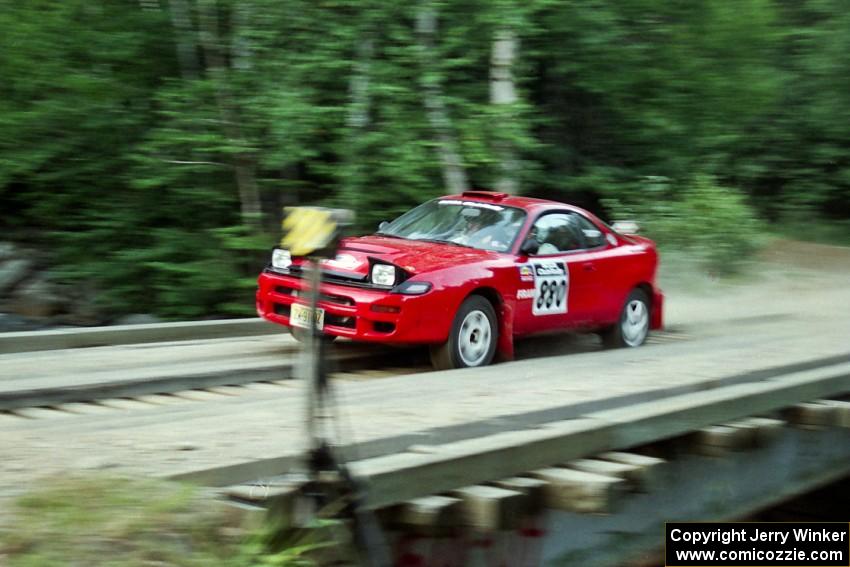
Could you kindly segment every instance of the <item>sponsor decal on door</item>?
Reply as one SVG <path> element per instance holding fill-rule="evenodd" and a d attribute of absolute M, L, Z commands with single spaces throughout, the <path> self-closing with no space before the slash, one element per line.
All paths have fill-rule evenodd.
<path fill-rule="evenodd" d="M 556 261 L 533 262 L 534 280 L 535 284 L 532 308 L 532 315 L 538 315 L 563 314 L 567 312 L 569 289 L 569 272 L 565 263 Z"/>

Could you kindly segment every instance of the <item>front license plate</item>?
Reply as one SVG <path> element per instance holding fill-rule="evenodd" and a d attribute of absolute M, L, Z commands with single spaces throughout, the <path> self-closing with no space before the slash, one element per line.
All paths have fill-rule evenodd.
<path fill-rule="evenodd" d="M 307 306 L 295 303 L 291 307 L 291 311 L 290 322 L 292 326 L 303 328 L 310 328 L 310 323 L 311 309 Z M 316 328 L 319 330 L 323 329 L 324 315 L 324 310 L 320 308 L 317 308 L 315 314 L 315 320 Z"/>

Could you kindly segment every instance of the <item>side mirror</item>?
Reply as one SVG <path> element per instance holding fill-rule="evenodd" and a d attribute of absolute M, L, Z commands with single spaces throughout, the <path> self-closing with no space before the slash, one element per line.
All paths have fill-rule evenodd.
<path fill-rule="evenodd" d="M 529 236 L 523 242 L 520 248 L 520 252 L 525 255 L 533 255 L 537 253 L 540 247 L 540 244 L 535 237 Z"/>
<path fill-rule="evenodd" d="M 387 221 L 383 221 L 379 223 L 378 227 L 378 231 L 380 232 L 384 230 L 390 223 Z"/>

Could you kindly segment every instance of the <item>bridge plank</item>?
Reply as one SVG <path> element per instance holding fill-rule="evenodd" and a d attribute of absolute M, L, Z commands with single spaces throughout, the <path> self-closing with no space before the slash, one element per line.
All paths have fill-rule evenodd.
<path fill-rule="evenodd" d="M 74 417 L 69 412 L 63 411 L 61 409 L 42 407 L 34 407 L 30 408 L 21 408 L 13 411 L 14 414 L 27 419 L 43 419 L 47 420 L 52 419 L 60 419 Z"/>
<path fill-rule="evenodd" d="M 760 447 L 768 445 L 778 437 L 785 425 L 784 421 L 778 419 L 759 417 L 752 417 L 728 423 L 729 426 L 746 430 L 748 433 L 748 442 L 755 447 Z"/>
<path fill-rule="evenodd" d="M 296 502 L 301 492 L 301 484 L 288 482 L 268 482 L 266 483 L 258 483 L 237 485 L 224 488 L 220 491 L 225 495 L 236 502 L 264 508 L 267 516 L 284 525 L 291 525 L 294 520 L 297 506 Z"/>
<path fill-rule="evenodd" d="M 152 404 L 143 401 L 123 398 L 116 398 L 112 399 L 99 400 L 97 404 L 107 407 L 123 410 L 143 410 L 152 408 Z"/>
<path fill-rule="evenodd" d="M 428 535 L 433 536 L 440 535 L 460 525 L 461 519 L 461 502 L 459 498 L 438 495 L 419 498 L 403 503 L 395 513 L 391 514 L 389 521 L 390 525 L 399 525 L 420 535 Z"/>
<path fill-rule="evenodd" d="M 622 493 L 626 491 L 625 481 L 621 478 L 569 469 L 556 467 L 536 470 L 529 474 L 534 477 L 541 479 L 547 482 L 545 489 L 547 507 L 580 513 L 610 513 L 616 506 L 621 498 Z"/>
<path fill-rule="evenodd" d="M 540 513 L 545 507 L 545 489 L 547 482 L 541 479 L 525 477 L 513 477 L 494 481 L 492 484 L 498 487 L 523 493 L 526 498 L 523 512 L 527 515 L 532 516 Z"/>
<path fill-rule="evenodd" d="M 838 400 L 819 400 L 818 403 L 830 406 L 835 409 L 834 424 L 839 427 L 848 428 L 850 427 L 850 402 Z"/>
<path fill-rule="evenodd" d="M 751 446 L 752 435 L 750 430 L 726 425 L 714 425 L 699 430 L 693 436 L 694 447 L 697 452 L 709 456 L 725 456 L 734 451 L 741 451 Z"/>
<path fill-rule="evenodd" d="M 836 407 L 820 403 L 812 402 L 803 402 L 786 409 L 783 413 L 787 420 L 794 425 L 804 429 L 820 429 L 832 426 L 836 421 L 837 414 Z"/>
<path fill-rule="evenodd" d="M 639 491 L 646 491 L 648 487 L 646 483 L 651 480 L 649 475 L 646 470 L 636 465 L 597 459 L 579 459 L 564 463 L 565 467 L 579 471 L 620 478 L 626 481 L 627 486 L 630 490 Z"/>
<path fill-rule="evenodd" d="M 461 521 L 464 526 L 478 531 L 487 532 L 516 528 L 522 511 L 525 509 L 527 496 L 519 491 L 484 485 L 466 487 L 452 491 L 451 495 L 461 500 Z"/>

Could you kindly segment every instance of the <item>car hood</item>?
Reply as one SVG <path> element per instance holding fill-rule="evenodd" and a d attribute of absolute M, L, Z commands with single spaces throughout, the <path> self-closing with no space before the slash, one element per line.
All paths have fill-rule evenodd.
<path fill-rule="evenodd" d="M 455 245 L 395 238 L 377 235 L 343 239 L 333 260 L 322 261 L 327 271 L 354 274 L 365 277 L 368 273 L 370 258 L 393 264 L 413 275 L 441 269 L 495 258 L 497 253 Z"/>

